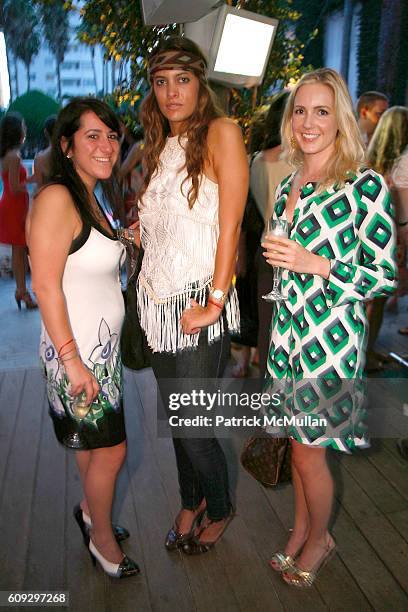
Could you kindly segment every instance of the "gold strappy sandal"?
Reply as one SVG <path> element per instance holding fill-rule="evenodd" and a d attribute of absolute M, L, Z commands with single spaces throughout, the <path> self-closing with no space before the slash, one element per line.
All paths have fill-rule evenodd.
<path fill-rule="evenodd" d="M 285 555 L 285 553 L 280 551 L 274 553 L 268 563 L 274 571 L 283 572 L 288 570 L 293 567 L 295 563 L 295 559 L 290 555 Z"/>
<path fill-rule="evenodd" d="M 333 539 L 331 544 L 327 546 L 324 554 L 312 570 L 307 571 L 301 569 L 295 564 L 287 570 L 282 573 L 282 577 L 285 582 L 290 585 L 299 588 L 308 588 L 312 586 L 322 568 L 326 565 L 335 552 L 337 547 Z"/>

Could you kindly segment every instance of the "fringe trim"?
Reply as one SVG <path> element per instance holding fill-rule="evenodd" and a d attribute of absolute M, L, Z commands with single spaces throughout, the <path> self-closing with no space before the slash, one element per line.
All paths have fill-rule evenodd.
<path fill-rule="evenodd" d="M 171 295 L 164 299 L 157 299 L 140 273 L 136 289 L 138 313 L 141 326 L 146 335 L 149 346 L 153 352 L 176 352 L 183 349 L 194 348 L 198 346 L 199 333 L 195 334 L 184 334 L 179 322 L 183 311 L 188 307 L 192 298 L 204 307 L 207 302 L 207 289 L 212 280 L 212 276 L 202 283 L 193 283 L 187 286 L 184 291 Z M 228 330 L 232 332 L 239 332 L 240 324 L 239 306 L 237 294 L 235 288 L 231 288 L 224 306 Z M 224 319 L 222 315 L 215 323 L 208 327 L 208 342 L 211 343 L 219 339 L 224 332 Z"/>

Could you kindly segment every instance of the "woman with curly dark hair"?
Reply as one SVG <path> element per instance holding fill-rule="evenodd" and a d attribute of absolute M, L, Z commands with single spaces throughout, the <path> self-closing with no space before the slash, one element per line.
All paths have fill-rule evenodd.
<path fill-rule="evenodd" d="M 248 165 L 241 132 L 237 125 L 218 111 L 205 77 L 206 61 L 200 49 L 191 40 L 176 37 L 164 40 L 148 61 L 152 88 L 143 104 L 142 119 L 145 135 L 144 161 L 146 172 L 140 199 L 141 244 L 145 252 L 137 287 L 140 321 L 152 353 L 152 366 L 165 402 L 169 395 L 162 384 L 165 379 L 177 379 L 177 391 L 183 386 L 183 379 L 212 379 L 221 377 L 229 354 L 229 331 L 239 327 L 239 314 L 235 290 L 230 289 L 248 184 Z M 204 553 L 219 539 L 232 517 L 226 458 L 216 438 L 173 437 L 178 470 L 182 507 L 165 541 L 167 549 L 182 548 L 186 554 Z"/>

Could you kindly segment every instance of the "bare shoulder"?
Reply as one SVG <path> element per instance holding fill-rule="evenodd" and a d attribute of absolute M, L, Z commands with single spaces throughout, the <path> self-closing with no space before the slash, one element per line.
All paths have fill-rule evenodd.
<path fill-rule="evenodd" d="M 34 210 L 43 212 L 47 212 L 47 214 L 56 215 L 60 215 L 66 213 L 70 213 L 74 214 L 76 210 L 72 197 L 68 189 L 64 185 L 58 184 L 51 184 L 43 187 L 36 193 L 33 206 Z"/>
<path fill-rule="evenodd" d="M 242 142 L 242 133 L 241 129 L 237 123 L 231 119 L 227 117 L 222 117 L 213 119 L 209 125 L 208 132 L 208 139 L 209 143 L 212 141 L 218 141 L 227 139 L 236 140 L 234 141 L 241 140 Z"/>
<path fill-rule="evenodd" d="M 19 152 L 16 148 L 7 152 L 2 161 L 2 165 L 4 170 L 6 170 L 11 167 L 14 166 L 19 166 L 21 163 L 21 157 Z"/>

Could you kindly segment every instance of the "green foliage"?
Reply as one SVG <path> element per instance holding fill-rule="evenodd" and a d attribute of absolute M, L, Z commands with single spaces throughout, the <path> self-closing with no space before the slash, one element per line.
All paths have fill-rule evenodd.
<path fill-rule="evenodd" d="M 161 27 L 145 27 L 142 20 L 139 0 L 85 0 L 80 10 L 83 21 L 78 33 L 79 41 L 92 46 L 100 43 L 105 48 L 105 58 L 120 62 L 131 61 L 131 77 L 129 81 L 122 83 L 115 93 L 116 104 L 122 109 L 126 109 L 129 125 L 134 121 L 134 111 L 138 106 L 147 86 L 146 60 L 149 52 L 156 44 L 160 37 L 178 29 L 178 25 L 172 24 Z M 297 80 L 305 70 L 303 51 L 304 45 L 314 36 L 304 31 L 301 40 L 297 35 L 295 25 L 302 15 L 295 9 L 294 0 L 230 0 L 229 5 L 279 19 L 279 25 L 263 84 L 258 89 L 255 95 L 249 90 L 232 90 L 232 112 L 240 121 L 244 129 L 250 124 L 254 111 L 261 105 L 268 101 L 272 89 L 281 87 Z M 35 0 L 40 4 L 52 5 L 61 0 Z M 74 9 L 73 0 L 67 0 L 64 5 L 68 9 Z"/>
<path fill-rule="evenodd" d="M 315 68 L 323 67 L 324 59 L 323 51 L 324 45 L 324 18 L 326 14 L 325 5 L 319 2 L 310 2 L 310 0 L 294 0 L 294 7 L 302 14 L 296 25 L 296 32 L 298 37 L 304 44 L 303 52 L 306 64 L 311 64 Z"/>
<path fill-rule="evenodd" d="M 14 111 L 18 112 L 23 116 L 27 126 L 27 135 L 25 148 L 26 150 L 26 155 L 32 156 L 41 145 L 44 120 L 49 116 L 58 113 L 59 109 L 58 103 L 52 98 L 35 89 L 16 98 L 7 111 Z"/>

